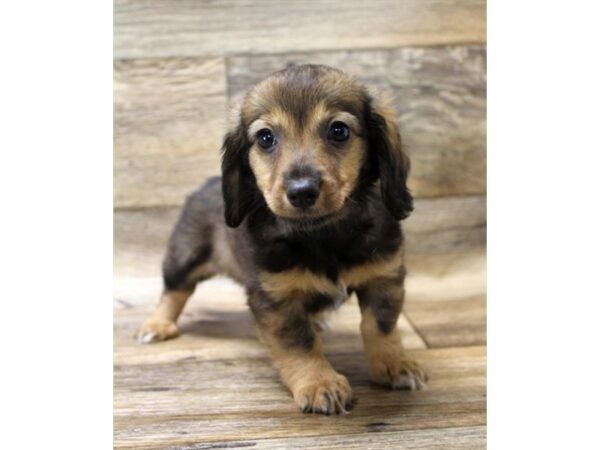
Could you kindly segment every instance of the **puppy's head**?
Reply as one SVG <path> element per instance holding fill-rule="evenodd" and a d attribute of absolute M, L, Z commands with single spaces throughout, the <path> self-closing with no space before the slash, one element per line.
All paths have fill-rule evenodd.
<path fill-rule="evenodd" d="M 412 198 L 406 185 L 409 162 L 401 148 L 400 137 L 390 109 L 378 104 L 361 85 L 344 73 L 325 66 L 306 65 L 294 67 L 275 73 L 254 87 L 247 95 L 242 103 L 239 121 L 236 128 L 228 133 L 224 141 L 222 167 L 226 222 L 230 226 L 238 226 L 255 203 L 258 189 L 272 213 L 291 222 L 306 223 L 316 222 L 339 216 L 351 202 L 354 194 L 380 179 L 382 196 L 385 205 L 396 219 L 406 218 L 412 209 Z"/>

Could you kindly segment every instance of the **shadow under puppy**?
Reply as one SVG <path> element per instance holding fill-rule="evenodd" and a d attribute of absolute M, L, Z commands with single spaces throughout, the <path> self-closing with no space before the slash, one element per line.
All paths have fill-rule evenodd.
<path fill-rule="evenodd" d="M 177 336 L 176 321 L 197 283 L 222 272 L 243 284 L 262 339 L 267 344 L 282 379 L 303 411 L 328 414 L 345 412 L 352 407 L 352 391 L 346 377 L 336 372 L 325 358 L 317 328 L 317 314 L 340 305 L 352 291 L 357 294 L 362 315 L 361 330 L 372 381 L 393 388 L 421 389 L 426 377 L 418 365 L 405 354 L 397 324 L 404 298 L 403 235 L 398 221 L 407 217 L 414 206 L 406 184 L 409 162 L 403 151 L 391 109 L 372 97 L 365 88 L 340 70 L 318 65 L 302 65 L 274 73 L 252 89 L 243 100 L 238 125 L 226 135 L 222 152 L 222 178 L 213 178 L 189 197 L 172 235 L 163 267 L 165 289 L 158 307 L 138 331 L 139 342 L 148 343 Z"/>

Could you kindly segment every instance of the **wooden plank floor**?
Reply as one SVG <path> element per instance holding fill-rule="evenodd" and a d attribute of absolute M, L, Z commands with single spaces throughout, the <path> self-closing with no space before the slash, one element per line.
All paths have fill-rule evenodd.
<path fill-rule="evenodd" d="M 408 299 L 400 323 L 408 350 L 424 365 L 430 378 L 426 390 L 415 392 L 386 390 L 369 383 L 358 327 L 360 317 L 355 299 L 351 299 L 332 318 L 332 328 L 324 337 L 326 353 L 335 368 L 348 377 L 359 403 L 349 415 L 332 417 L 301 414 L 280 382 L 264 348 L 255 337 L 253 320 L 246 306 L 242 288 L 225 279 L 210 280 L 197 290 L 180 320 L 182 336 L 174 340 L 150 346 L 137 345 L 132 338 L 136 328 L 158 299 L 161 287 L 159 271 L 163 243 L 138 240 L 127 229 L 129 222 L 123 217 L 116 222 L 114 307 L 114 448 L 173 449 L 249 448 L 444 448 L 485 448 L 486 424 L 485 250 L 479 247 L 411 256 L 407 283 Z M 156 219 L 156 227 L 162 229 L 161 221 Z"/>

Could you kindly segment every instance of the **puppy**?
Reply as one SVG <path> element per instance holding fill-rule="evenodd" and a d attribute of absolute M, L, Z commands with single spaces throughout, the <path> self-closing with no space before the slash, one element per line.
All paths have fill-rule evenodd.
<path fill-rule="evenodd" d="M 353 291 L 357 294 L 362 315 L 360 327 L 372 381 L 393 388 L 420 389 L 426 380 L 421 368 L 405 354 L 397 324 L 404 300 L 403 235 L 398 221 L 407 217 L 414 205 L 406 183 L 409 166 L 391 110 L 372 96 L 365 88 L 339 70 L 319 65 L 302 65 L 274 73 L 252 89 L 243 100 L 238 125 L 225 136 L 222 152 L 222 177 L 209 180 L 202 188 L 189 196 L 173 232 L 163 264 L 164 292 L 157 308 L 137 332 L 138 340 L 144 344 L 178 336 L 176 321 L 197 283 L 223 272 L 245 286 L 261 339 L 266 343 L 282 379 L 302 411 L 327 414 L 347 412 L 353 404 L 351 388 L 346 377 L 338 373 L 325 358 L 317 331 L 317 314 L 341 305 Z"/>

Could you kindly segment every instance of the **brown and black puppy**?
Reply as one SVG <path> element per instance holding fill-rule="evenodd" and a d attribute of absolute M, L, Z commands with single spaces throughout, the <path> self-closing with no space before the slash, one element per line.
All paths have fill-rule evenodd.
<path fill-rule="evenodd" d="M 255 317 L 261 337 L 267 343 L 282 379 L 303 411 L 328 414 L 346 412 L 352 404 L 352 392 L 346 377 L 336 372 L 324 356 L 316 325 L 317 314 L 342 304 L 351 292 L 357 293 L 362 314 L 361 330 L 373 382 L 394 388 L 421 389 L 426 378 L 421 368 L 405 354 L 397 324 L 404 298 L 403 238 L 398 220 L 406 218 L 414 207 L 406 183 L 409 166 L 391 111 L 352 78 L 328 66 L 304 65 L 277 72 L 253 88 L 245 97 L 237 126 L 224 139 L 221 179 L 215 177 L 189 197 L 173 233 L 163 267 L 165 289 L 159 305 L 137 334 L 143 344 L 177 336 L 176 321 L 197 283 L 219 273 L 225 273 L 246 286 L 249 305 Z"/>

